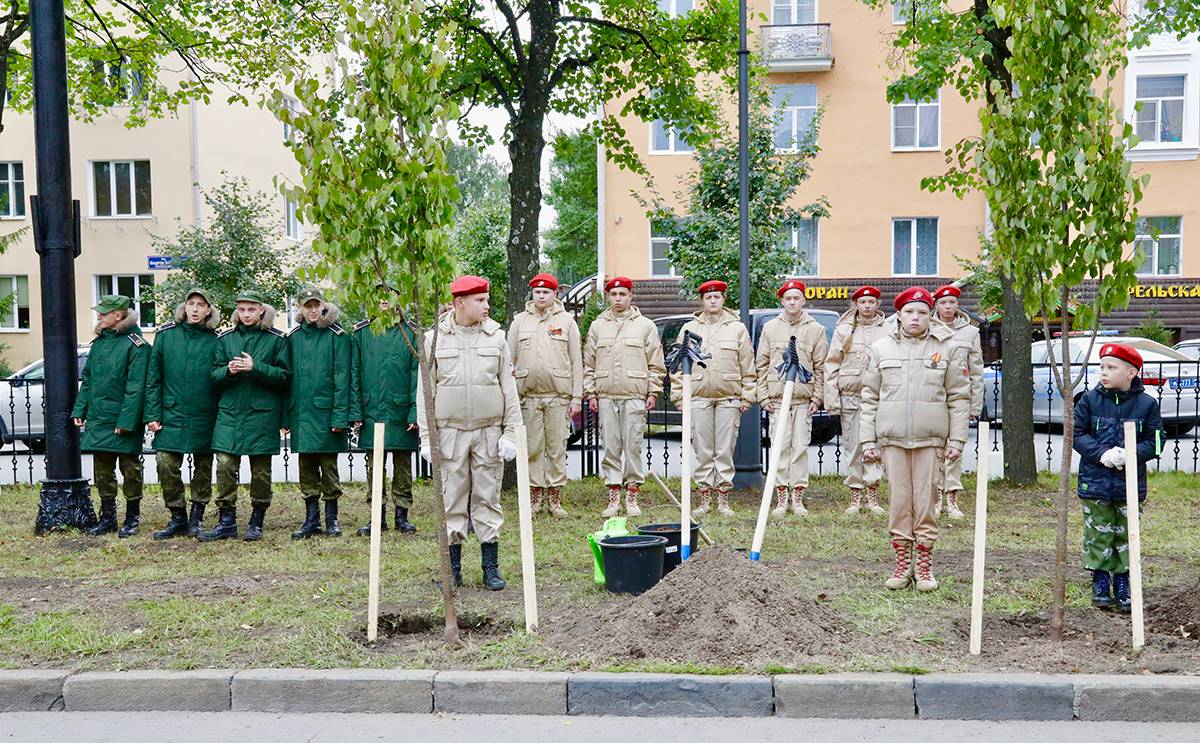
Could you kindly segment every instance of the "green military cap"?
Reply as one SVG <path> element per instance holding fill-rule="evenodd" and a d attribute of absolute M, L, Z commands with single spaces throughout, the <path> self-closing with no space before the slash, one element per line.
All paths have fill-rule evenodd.
<path fill-rule="evenodd" d="M 189 290 L 185 296 L 185 301 L 192 296 L 197 295 L 203 298 L 210 306 L 214 306 L 214 303 L 209 292 L 205 289 L 198 287 L 194 287 Z"/>
<path fill-rule="evenodd" d="M 259 291 L 251 289 L 239 291 L 235 299 L 236 302 L 252 302 L 262 304 L 266 304 L 266 300 Z"/>
<path fill-rule="evenodd" d="M 101 297 L 97 305 L 93 306 L 93 310 L 101 314 L 107 313 L 119 310 L 128 310 L 132 304 L 132 300 L 128 297 L 121 295 L 106 295 Z"/>
<path fill-rule="evenodd" d="M 301 291 L 297 299 L 298 305 L 302 306 L 309 301 L 315 300 L 324 303 L 324 299 L 323 294 L 319 288 L 314 287 L 310 287 Z"/>

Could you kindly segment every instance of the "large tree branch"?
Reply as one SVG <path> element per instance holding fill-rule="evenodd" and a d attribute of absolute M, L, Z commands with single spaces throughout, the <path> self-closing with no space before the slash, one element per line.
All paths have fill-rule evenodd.
<path fill-rule="evenodd" d="M 451 15 L 449 16 L 464 29 L 482 38 L 503 65 L 509 76 L 516 80 L 520 78 L 520 70 L 504 50 L 494 36 L 480 25 L 474 19 Z"/>
<path fill-rule="evenodd" d="M 507 0 L 494 0 L 497 6 L 505 17 L 509 34 L 512 40 L 513 49 L 516 56 L 517 64 L 523 73 L 527 67 L 527 62 L 516 16 L 511 6 Z"/>
<path fill-rule="evenodd" d="M 584 16 L 561 16 L 555 21 L 560 24 L 573 23 L 571 22 L 611 29 L 623 34 L 637 38 L 646 49 L 657 59 L 661 56 L 644 32 L 638 29 L 622 25 L 606 19 Z"/>

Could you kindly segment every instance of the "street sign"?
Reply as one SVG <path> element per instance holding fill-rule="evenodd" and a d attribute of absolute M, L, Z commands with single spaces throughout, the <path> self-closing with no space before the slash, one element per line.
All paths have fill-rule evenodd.
<path fill-rule="evenodd" d="M 169 270 L 173 268 L 173 257 L 162 255 L 151 255 L 147 256 L 147 270 Z"/>

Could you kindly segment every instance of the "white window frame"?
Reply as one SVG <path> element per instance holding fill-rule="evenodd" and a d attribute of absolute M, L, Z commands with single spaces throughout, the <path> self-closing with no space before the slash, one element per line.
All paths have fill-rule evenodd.
<path fill-rule="evenodd" d="M 900 12 L 911 10 L 913 2 L 916 2 L 918 6 L 917 13 L 919 17 L 924 12 L 922 6 L 929 0 L 892 0 L 890 7 L 892 25 L 897 26 L 907 25 L 910 17 Z"/>
<path fill-rule="evenodd" d="M 1182 137 L 1181 142 L 1165 142 L 1145 140 L 1125 152 L 1127 160 L 1139 162 L 1196 160 L 1200 155 L 1200 96 L 1200 40 L 1178 42 L 1173 37 L 1165 41 L 1155 41 L 1150 47 L 1129 51 L 1129 61 L 1125 68 L 1124 103 L 1125 120 L 1137 131 L 1136 91 L 1138 78 L 1147 77 L 1181 76 L 1185 77 Z"/>
<path fill-rule="evenodd" d="M 941 150 L 941 92 L 939 91 L 935 99 L 928 101 L 920 101 L 916 102 L 909 100 L 896 104 L 890 104 L 890 116 L 891 122 L 890 129 L 891 151 L 896 152 L 928 152 Z M 909 107 L 914 108 L 914 137 L 912 146 L 901 146 L 896 144 L 896 110 L 902 107 Z M 925 146 L 920 145 L 921 123 L 922 110 L 928 111 L 930 107 L 934 109 L 936 118 L 937 143 L 933 145 Z"/>
<path fill-rule="evenodd" d="M 1161 232 L 1157 239 L 1148 231 L 1144 233 L 1139 231 L 1134 240 L 1134 248 L 1140 247 L 1143 242 L 1149 243 L 1149 250 L 1147 250 L 1147 257 L 1152 268 L 1152 272 L 1142 272 L 1139 267 L 1137 275 L 1141 277 L 1177 277 L 1182 276 L 1182 268 L 1184 248 L 1184 215 L 1155 215 L 1142 217 L 1146 219 L 1159 218 L 1173 218 L 1179 220 L 1179 229 L 1177 233 Z M 1164 237 L 1173 237 L 1178 239 L 1179 249 L 1177 270 L 1173 273 L 1158 273 L 1158 258 L 1159 240 Z"/>
<path fill-rule="evenodd" d="M 696 151 L 692 145 L 683 144 L 690 149 L 678 149 L 683 139 L 681 131 L 676 127 L 667 128 L 665 122 L 660 119 L 651 122 L 649 128 L 649 155 L 676 155 L 691 156 Z M 660 124 L 667 130 L 669 144 L 667 149 L 656 149 L 655 144 L 655 127 Z"/>
<path fill-rule="evenodd" d="M 1155 116 L 1154 138 L 1142 140 L 1148 144 L 1166 146 L 1182 146 L 1184 139 L 1184 128 L 1186 124 L 1188 104 L 1188 75 L 1184 72 L 1172 74 L 1139 74 L 1134 79 L 1134 104 L 1142 103 L 1142 112 L 1134 111 L 1133 116 L 1135 132 L 1138 126 L 1138 120 L 1141 114 L 1147 111 L 1149 106 L 1153 104 Z M 1183 78 L 1183 94 L 1178 96 L 1143 98 L 1138 98 L 1136 89 L 1139 81 L 1144 78 Z M 1183 119 L 1181 122 L 1180 139 L 1175 141 L 1165 141 L 1161 140 L 1162 120 L 1162 104 L 1167 101 L 1179 101 L 1181 106 Z"/>
<path fill-rule="evenodd" d="M 22 278 L 26 279 L 27 293 L 29 289 L 29 276 L 25 274 L 0 274 L 0 285 L 9 290 L 14 298 L 10 316 L 0 315 L 0 333 L 31 333 L 31 328 L 20 328 L 19 313 L 19 303 L 17 299 L 17 279 Z M 26 308 L 31 314 L 32 302 L 32 297 L 30 297 L 29 304 Z M 33 320 L 30 316 L 30 326 Z"/>
<path fill-rule="evenodd" d="M 940 275 L 940 218 L 933 216 L 905 216 L 903 217 L 893 217 L 889 222 L 889 239 L 891 244 L 890 261 L 893 276 L 910 276 L 915 277 L 936 276 Z M 932 219 L 935 223 L 935 265 L 932 273 L 916 273 L 918 248 L 917 241 L 917 221 L 921 219 Z M 895 273 L 895 224 L 902 221 L 910 221 L 910 239 L 911 251 L 909 263 L 909 273 Z"/>
<path fill-rule="evenodd" d="M 648 243 L 648 274 L 650 278 L 655 279 L 675 278 L 679 276 L 673 266 L 668 265 L 667 269 L 668 273 L 656 273 L 654 252 L 655 244 L 658 243 L 668 249 L 674 238 L 654 235 L 654 222 L 652 219 L 647 227 Z"/>
<path fill-rule="evenodd" d="M 658 0 L 658 6 L 660 11 L 665 13 L 670 18 L 682 18 L 695 9 L 696 0 L 690 0 L 691 4 L 690 8 L 682 14 L 679 13 L 678 6 L 680 0 Z"/>
<path fill-rule="evenodd" d="M 146 318 L 140 314 L 142 289 L 140 279 L 144 276 L 150 276 L 152 286 L 156 286 L 153 273 L 145 272 L 138 273 L 115 273 L 93 274 L 92 286 L 94 298 L 93 304 L 97 303 L 103 294 L 99 285 L 100 276 L 111 276 L 113 280 L 113 292 L 117 292 L 117 281 L 122 278 L 133 278 L 134 292 L 132 298 L 132 307 L 139 310 L 139 327 L 143 330 L 153 330 L 157 327 L 155 323 L 155 318 Z M 93 310 L 93 320 L 98 322 L 98 314 Z M 157 312 L 158 302 L 155 298 L 155 306 Z"/>
<path fill-rule="evenodd" d="M 293 241 L 300 242 L 303 237 L 302 221 L 299 212 L 299 206 L 297 202 L 289 198 L 285 198 L 285 238 Z"/>
<path fill-rule="evenodd" d="M 299 101 L 294 97 L 287 95 L 283 95 L 283 99 L 284 107 L 291 113 L 296 114 L 300 112 Z M 283 143 L 290 144 L 294 143 L 295 133 L 295 127 L 285 122 L 283 124 Z"/>
<path fill-rule="evenodd" d="M 801 0 L 771 0 L 769 12 L 772 25 L 809 25 L 818 23 L 820 16 L 819 0 L 812 0 L 812 20 L 802 21 L 797 20 L 798 13 Z M 789 6 L 790 21 L 785 24 L 776 23 L 774 13 L 777 6 L 781 6 L 785 4 Z"/>
<path fill-rule="evenodd" d="M 9 197 L 9 213 L 0 213 L 0 220 L 24 220 L 26 216 L 25 199 L 29 193 L 23 188 L 25 195 L 19 199 L 15 197 L 15 184 L 20 183 L 24 186 L 26 182 L 24 175 L 24 164 L 22 160 L 11 160 L 7 161 L 0 161 L 0 163 L 8 166 L 8 179 L 0 181 L 8 189 Z M 13 177 L 13 166 L 22 166 L 22 178 L 18 180 Z M 20 212 L 14 214 L 14 208 L 19 208 Z"/>
<path fill-rule="evenodd" d="M 134 67 L 130 58 L 123 55 L 118 62 L 93 60 L 93 72 L 102 75 L 105 82 L 111 88 L 115 85 L 125 86 L 125 95 L 117 97 L 118 105 L 131 106 L 147 97 L 149 75 Z"/>
<path fill-rule="evenodd" d="M 816 241 L 813 252 L 813 265 L 809 268 L 802 268 L 798 263 L 793 266 L 792 275 L 798 277 L 819 277 L 820 265 L 820 218 L 812 218 L 807 220 L 813 222 Z M 798 256 L 798 236 L 799 232 L 797 224 L 789 224 L 787 228 L 787 237 L 792 255 Z"/>
<path fill-rule="evenodd" d="M 149 169 L 151 194 L 153 194 L 153 169 L 150 158 L 134 158 L 132 159 L 101 159 L 88 161 L 88 186 L 90 202 L 90 218 L 98 220 L 145 220 L 153 218 L 153 197 L 151 197 L 151 211 L 144 214 L 138 214 L 136 186 L 136 164 L 145 163 Z M 106 162 L 109 166 L 110 202 L 113 214 L 101 215 L 96 213 L 97 197 L 95 186 L 95 166 Z M 116 167 L 119 163 L 130 165 L 129 181 L 131 214 L 117 213 L 117 184 Z"/>
<path fill-rule="evenodd" d="M 811 105 L 794 105 L 790 102 L 780 110 L 776 111 L 776 117 L 782 116 L 790 118 L 791 129 L 792 133 L 791 139 L 792 145 L 787 148 L 781 148 L 776 145 L 776 152 L 793 153 L 800 151 L 800 145 L 807 135 L 807 130 L 802 136 L 798 131 L 797 123 L 798 119 L 797 112 L 804 110 L 808 110 L 815 114 L 819 107 L 819 100 L 816 94 L 816 84 L 810 83 L 799 83 L 788 87 L 795 87 L 808 86 L 813 88 L 815 102 Z"/>

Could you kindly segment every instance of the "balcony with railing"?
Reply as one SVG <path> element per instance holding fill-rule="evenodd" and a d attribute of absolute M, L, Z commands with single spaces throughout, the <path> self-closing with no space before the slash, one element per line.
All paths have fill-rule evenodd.
<path fill-rule="evenodd" d="M 808 24 L 767 25 L 761 26 L 764 55 L 770 72 L 792 72 L 829 71 L 834 63 L 830 23 L 813 23 Z"/>

